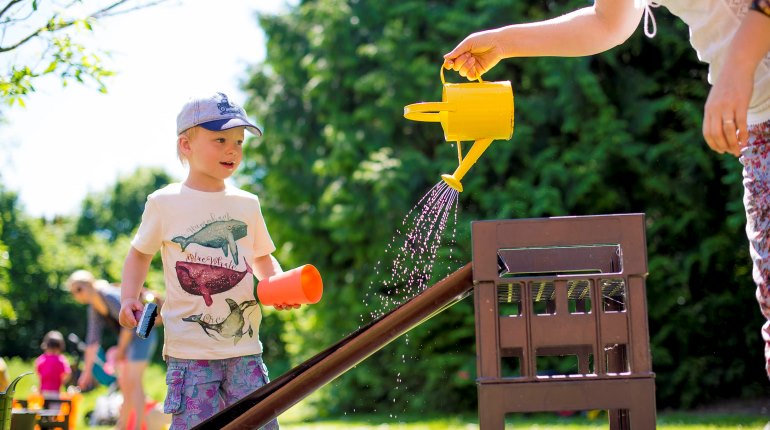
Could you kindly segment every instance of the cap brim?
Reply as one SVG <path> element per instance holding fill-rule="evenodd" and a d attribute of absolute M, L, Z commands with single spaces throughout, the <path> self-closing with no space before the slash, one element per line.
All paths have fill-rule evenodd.
<path fill-rule="evenodd" d="M 262 136 L 262 132 L 260 128 L 253 124 L 238 118 L 232 118 L 230 119 L 216 120 L 202 123 L 198 125 L 210 131 L 221 131 L 237 127 L 245 127 L 250 132 L 258 136 Z"/>

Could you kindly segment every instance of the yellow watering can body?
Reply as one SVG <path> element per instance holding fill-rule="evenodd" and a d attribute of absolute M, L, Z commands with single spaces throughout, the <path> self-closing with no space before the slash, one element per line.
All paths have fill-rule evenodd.
<path fill-rule="evenodd" d="M 458 152 L 459 166 L 452 175 L 442 175 L 442 179 L 459 192 L 463 191 L 461 180 L 494 139 L 510 139 L 513 133 L 514 123 L 514 99 L 510 81 L 484 82 L 464 83 L 445 83 L 442 66 L 441 77 L 443 85 L 442 102 L 426 102 L 412 104 L 404 107 L 404 116 L 410 120 L 441 123 L 446 141 L 458 141 Z M 467 155 L 463 159 L 460 141 L 476 141 Z"/>

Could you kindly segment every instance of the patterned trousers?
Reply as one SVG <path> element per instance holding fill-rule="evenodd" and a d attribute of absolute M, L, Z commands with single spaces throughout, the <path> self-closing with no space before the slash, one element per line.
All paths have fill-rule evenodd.
<path fill-rule="evenodd" d="M 757 287 L 756 296 L 760 309 L 766 320 L 761 332 L 765 343 L 765 356 L 766 370 L 770 379 L 770 120 L 760 124 L 749 127 L 749 138 L 747 147 L 743 149 L 740 159 L 743 167 L 744 203 L 747 218 L 746 231 L 750 246 L 750 253 L 753 264 L 753 278 Z"/>

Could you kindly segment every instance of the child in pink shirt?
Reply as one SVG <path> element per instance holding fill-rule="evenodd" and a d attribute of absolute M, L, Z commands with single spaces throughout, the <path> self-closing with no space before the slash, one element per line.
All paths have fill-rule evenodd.
<path fill-rule="evenodd" d="M 47 332 L 40 347 L 45 351 L 35 361 L 35 368 L 40 380 L 40 390 L 44 397 L 49 398 L 58 398 L 63 383 L 71 372 L 70 366 L 66 358 L 62 353 L 65 348 L 65 344 L 62 334 L 56 330 Z"/>

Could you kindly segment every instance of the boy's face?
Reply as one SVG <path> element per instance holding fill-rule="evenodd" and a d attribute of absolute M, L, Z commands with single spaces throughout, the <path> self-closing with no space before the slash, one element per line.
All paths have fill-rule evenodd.
<path fill-rule="evenodd" d="M 198 126 L 190 138 L 180 137 L 180 146 L 189 163 L 190 175 L 194 175 L 196 179 L 212 183 L 222 182 L 233 174 L 242 161 L 242 146 L 244 139 L 245 127 L 237 127 L 221 131 L 211 131 Z"/>

